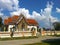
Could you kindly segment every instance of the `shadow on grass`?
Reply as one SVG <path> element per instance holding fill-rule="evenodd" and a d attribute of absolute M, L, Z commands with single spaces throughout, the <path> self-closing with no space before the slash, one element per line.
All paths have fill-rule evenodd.
<path fill-rule="evenodd" d="M 59 37 L 60 37 L 60 35 L 54 34 L 56 35 L 48 35 L 48 36 Z"/>
<path fill-rule="evenodd" d="M 43 43 L 48 43 L 50 45 L 60 45 L 60 38 L 58 39 L 50 39 L 42 40 Z"/>
<path fill-rule="evenodd" d="M 27 44 L 24 45 L 50 45 L 47 43 L 43 43 L 37 42 L 39 43 Z"/>
<path fill-rule="evenodd" d="M 18 37 L 6 38 L 0 38 L 0 41 L 4 41 L 11 40 L 17 40 L 26 39 L 30 39 L 39 38 L 35 36 L 30 36 L 28 37 Z"/>

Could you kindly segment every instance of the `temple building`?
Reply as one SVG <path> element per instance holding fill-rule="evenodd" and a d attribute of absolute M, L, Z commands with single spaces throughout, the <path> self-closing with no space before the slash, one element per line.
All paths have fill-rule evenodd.
<path fill-rule="evenodd" d="M 8 32 L 12 31 L 17 32 L 23 32 L 24 31 L 25 32 L 29 32 L 34 30 L 36 34 L 37 32 L 37 28 L 38 24 L 36 20 L 32 19 L 27 19 L 26 17 L 21 14 L 20 16 L 15 15 L 11 17 L 8 17 L 8 18 L 4 20 L 4 24 L 7 28 L 6 32 L 7 31 Z"/>

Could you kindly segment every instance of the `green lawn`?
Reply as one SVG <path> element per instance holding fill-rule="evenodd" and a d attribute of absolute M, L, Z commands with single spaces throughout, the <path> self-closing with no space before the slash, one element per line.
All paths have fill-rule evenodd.
<path fill-rule="evenodd" d="M 33 44 L 25 44 L 28 45 L 50 45 L 47 43 L 35 43 Z"/>
<path fill-rule="evenodd" d="M 28 45 L 60 45 L 60 43 L 35 43 L 33 44 L 25 44 Z"/>
<path fill-rule="evenodd" d="M 50 40 L 46 39 L 48 40 L 43 40 L 41 44 L 41 42 L 32 44 L 25 44 L 28 45 L 60 45 L 60 39 L 48 39 Z"/>
<path fill-rule="evenodd" d="M 53 35 L 56 37 L 60 37 L 60 35 Z"/>
<path fill-rule="evenodd" d="M 35 36 L 30 36 L 28 37 L 18 37 L 6 38 L 0 38 L 0 41 L 12 40 L 16 40 L 23 39 L 28 39 L 39 38 Z"/>

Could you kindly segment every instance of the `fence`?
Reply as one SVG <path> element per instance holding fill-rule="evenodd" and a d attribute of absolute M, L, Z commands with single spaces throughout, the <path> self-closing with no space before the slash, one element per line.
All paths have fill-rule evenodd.
<path fill-rule="evenodd" d="M 13 32 L 13 37 L 18 37 L 29 36 L 36 36 L 36 34 L 32 35 L 33 33 L 34 32 L 24 31 L 25 32 L 22 31 L 20 32 Z M 11 32 L 0 32 L 0 38 L 5 38 L 12 37 L 10 36 Z"/>
<path fill-rule="evenodd" d="M 54 34 L 59 35 L 60 35 L 60 31 L 43 31 L 41 32 L 42 36 L 45 35 L 56 35 Z"/>

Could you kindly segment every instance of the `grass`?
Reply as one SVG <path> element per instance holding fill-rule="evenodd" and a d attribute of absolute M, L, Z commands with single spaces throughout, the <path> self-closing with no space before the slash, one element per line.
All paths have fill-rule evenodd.
<path fill-rule="evenodd" d="M 47 43 L 34 43 L 32 44 L 25 44 L 28 45 L 50 45 Z"/>
<path fill-rule="evenodd" d="M 30 44 L 25 44 L 28 45 L 60 45 L 60 39 L 48 39 L 44 40 L 41 42 Z"/>
<path fill-rule="evenodd" d="M 60 45 L 60 43 L 45 43 L 41 42 L 43 43 L 39 43 L 27 44 L 25 45 Z"/>
<path fill-rule="evenodd" d="M 55 35 L 53 36 L 60 37 L 60 35 Z"/>
<path fill-rule="evenodd" d="M 18 37 L 6 38 L 0 38 L 0 41 L 4 41 L 11 40 L 17 40 L 24 39 L 28 39 L 39 38 L 35 36 L 30 36 L 28 37 Z"/>
<path fill-rule="evenodd" d="M 60 35 L 55 35 L 57 34 L 53 35 L 47 35 L 49 36 L 60 37 Z"/>
<path fill-rule="evenodd" d="M 27 45 L 60 45 L 60 43 L 47 43 L 41 42 L 43 43 L 38 43 L 28 44 L 24 44 Z"/>

